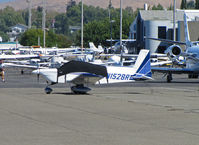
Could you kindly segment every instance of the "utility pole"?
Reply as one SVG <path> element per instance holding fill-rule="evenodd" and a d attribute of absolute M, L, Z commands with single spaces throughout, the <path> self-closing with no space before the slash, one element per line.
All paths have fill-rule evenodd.
<path fill-rule="evenodd" d="M 83 0 L 81 0 L 82 5 L 81 10 L 81 52 L 83 55 L 83 22 L 84 24 L 83 19 Z"/>
<path fill-rule="evenodd" d="M 32 0 L 27 0 L 28 6 L 29 15 L 28 22 L 28 29 L 31 29 L 31 22 L 32 24 L 31 20 L 32 14 L 31 8 L 32 10 Z"/>
<path fill-rule="evenodd" d="M 111 20 L 111 12 L 112 4 L 112 0 L 109 0 L 108 11 L 109 9 L 109 20 Z"/>
<path fill-rule="evenodd" d="M 176 0 L 174 0 L 173 9 L 173 39 L 175 42 L 176 38 L 175 39 L 176 35 L 176 26 L 175 28 L 176 22 L 176 15 L 175 17 L 176 13 Z"/>
<path fill-rule="evenodd" d="M 43 4 L 42 17 L 42 23 L 43 37 L 43 46 L 45 49 L 46 45 L 45 43 L 46 39 L 46 0 L 43 0 Z"/>
<path fill-rule="evenodd" d="M 111 41 L 110 39 L 110 45 L 112 51 L 112 23 L 116 21 L 112 20 L 111 12 L 112 6 L 112 0 L 109 1 L 109 7 L 108 5 L 109 9 L 109 15 L 110 29 L 110 37 Z"/>
<path fill-rule="evenodd" d="M 121 65 L 123 65 L 122 62 L 123 57 L 123 53 L 122 40 L 122 0 L 120 0 L 120 46 L 121 54 L 121 58 L 120 62 L 121 60 Z"/>

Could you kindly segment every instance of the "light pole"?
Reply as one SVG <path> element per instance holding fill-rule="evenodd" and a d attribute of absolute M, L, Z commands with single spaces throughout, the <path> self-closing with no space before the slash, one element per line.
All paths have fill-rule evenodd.
<path fill-rule="evenodd" d="M 81 10 L 81 53 L 83 53 L 83 0 L 81 0 L 82 5 Z"/>
<path fill-rule="evenodd" d="M 175 17 L 176 13 L 176 0 L 174 0 L 174 2 L 173 6 L 174 4 L 173 8 L 174 6 L 173 11 L 173 39 L 175 42 L 176 37 L 175 39 L 176 35 L 176 27 L 175 29 L 176 21 L 175 23 L 176 19 Z"/>
<path fill-rule="evenodd" d="M 46 45 L 46 41 L 45 43 L 46 39 L 46 0 L 43 0 L 43 7 L 42 16 L 43 14 L 42 18 L 42 22 L 43 36 L 43 46 L 45 49 Z"/>
<path fill-rule="evenodd" d="M 123 57 L 123 53 L 122 40 L 122 0 L 120 0 L 120 43 L 121 57 L 120 62 L 123 67 L 123 62 L 122 61 Z"/>
<path fill-rule="evenodd" d="M 112 51 L 112 23 L 116 22 L 114 21 L 116 20 L 110 20 L 110 32 L 111 42 L 110 40 L 111 44 L 110 42 L 111 48 Z"/>
<path fill-rule="evenodd" d="M 29 15 L 28 22 L 28 29 L 31 29 L 31 22 L 32 24 L 31 20 L 32 12 L 31 13 L 32 5 L 32 0 L 27 0 L 28 4 Z"/>

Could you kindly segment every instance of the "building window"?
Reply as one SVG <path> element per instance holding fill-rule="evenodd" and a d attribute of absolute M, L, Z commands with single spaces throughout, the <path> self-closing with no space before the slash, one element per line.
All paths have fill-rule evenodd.
<path fill-rule="evenodd" d="M 168 29 L 168 38 L 169 40 L 173 40 L 173 29 Z M 176 35 L 174 36 L 176 36 L 175 40 L 178 41 L 178 28 L 176 28 Z"/>
<path fill-rule="evenodd" d="M 134 39 L 136 39 L 136 33 L 132 34 L 134 35 Z"/>
<path fill-rule="evenodd" d="M 179 41 L 178 37 L 179 39 L 178 34 L 178 28 L 176 28 L 176 41 Z"/>
<path fill-rule="evenodd" d="M 166 27 L 164 26 L 159 26 L 158 29 L 158 38 L 162 39 L 166 39 Z"/>
<path fill-rule="evenodd" d="M 173 40 L 173 29 L 168 29 L 168 38 L 169 40 Z"/>
<path fill-rule="evenodd" d="M 161 53 L 164 54 L 164 50 L 165 51 L 167 47 L 165 46 L 159 46 L 157 49 L 157 53 Z"/>

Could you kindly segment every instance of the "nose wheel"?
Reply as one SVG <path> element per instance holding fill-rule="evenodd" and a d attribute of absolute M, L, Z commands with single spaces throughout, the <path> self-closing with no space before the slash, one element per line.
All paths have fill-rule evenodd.
<path fill-rule="evenodd" d="M 46 94 L 51 94 L 53 90 L 53 89 L 47 86 L 44 90 Z"/>
<path fill-rule="evenodd" d="M 53 90 L 53 89 L 48 86 L 54 85 L 57 84 L 52 82 L 51 83 L 50 85 L 48 81 L 47 80 L 47 84 L 48 84 L 44 90 L 46 94 L 51 94 Z"/>

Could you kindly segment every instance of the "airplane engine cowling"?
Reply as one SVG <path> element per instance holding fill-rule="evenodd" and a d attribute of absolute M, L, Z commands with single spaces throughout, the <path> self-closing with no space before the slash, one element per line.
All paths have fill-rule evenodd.
<path fill-rule="evenodd" d="M 181 47 L 177 45 L 173 45 L 169 47 L 168 47 L 166 51 L 165 52 L 168 56 L 174 58 L 172 57 L 177 57 L 181 55 L 182 51 Z"/>

